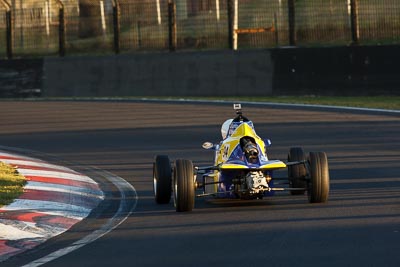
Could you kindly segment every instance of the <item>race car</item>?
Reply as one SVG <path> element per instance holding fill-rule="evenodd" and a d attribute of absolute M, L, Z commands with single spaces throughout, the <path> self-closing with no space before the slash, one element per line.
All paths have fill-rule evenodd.
<path fill-rule="evenodd" d="M 266 147 L 271 146 L 271 141 L 267 139 L 263 140 L 256 133 L 253 123 L 242 114 L 241 104 L 233 104 L 236 112 L 236 117 L 223 122 L 221 129 L 222 140 L 218 143 L 205 142 L 202 147 L 205 149 L 214 151 L 214 164 L 210 166 L 195 166 L 191 160 L 185 159 L 177 159 L 172 163 L 167 155 L 156 155 L 153 167 L 153 184 L 155 200 L 158 204 L 169 204 L 172 196 L 176 212 L 187 212 L 193 210 L 196 197 L 213 196 L 217 198 L 244 199 L 261 199 L 267 196 L 272 196 L 275 191 L 289 191 L 293 195 L 303 195 L 307 192 L 309 203 L 316 203 L 327 202 L 329 193 L 329 172 L 327 154 L 323 152 L 310 152 L 307 157 L 301 147 L 294 147 L 289 150 L 287 161 L 268 159 Z M 287 168 L 288 177 L 280 178 L 273 177 L 274 171 Z"/>

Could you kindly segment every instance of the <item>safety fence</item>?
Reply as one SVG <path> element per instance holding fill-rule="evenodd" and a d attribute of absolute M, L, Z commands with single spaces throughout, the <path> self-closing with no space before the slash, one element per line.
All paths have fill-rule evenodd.
<path fill-rule="evenodd" d="M 265 48 L 288 46 L 340 46 L 354 44 L 398 44 L 400 40 L 400 1 L 394 0 L 172 0 L 0 0 L 0 58 L 77 54 L 101 54 L 140 51 L 209 50 L 224 49 L 242 49 Z"/>

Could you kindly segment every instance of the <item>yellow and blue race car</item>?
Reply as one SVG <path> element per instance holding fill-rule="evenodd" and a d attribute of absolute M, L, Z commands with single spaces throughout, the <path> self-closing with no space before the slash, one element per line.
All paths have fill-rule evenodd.
<path fill-rule="evenodd" d="M 154 194 L 156 203 L 165 204 L 170 202 L 172 195 L 174 203 L 177 212 L 193 211 L 195 202 L 195 197 L 214 196 L 218 198 L 249 199 L 261 199 L 265 196 L 273 195 L 273 191 L 290 191 L 292 195 L 307 194 L 310 203 L 319 203 L 328 201 L 329 189 L 329 171 L 326 153 L 322 152 L 310 152 L 307 157 L 302 148 L 294 147 L 289 150 L 287 162 L 279 160 L 269 160 L 265 149 L 271 145 L 270 139 L 263 140 L 256 133 L 252 122 L 243 115 L 240 103 L 233 106 L 236 113 L 236 118 L 225 121 L 221 127 L 222 141 L 217 144 L 206 142 L 202 145 L 204 149 L 213 150 L 215 153 L 213 166 L 194 166 L 192 161 L 185 159 L 176 159 L 173 164 L 167 155 L 156 155 L 153 167 Z M 287 168 L 288 176 L 284 178 L 274 178 L 273 171 Z M 273 183 L 278 180 L 285 180 L 280 183 Z"/>

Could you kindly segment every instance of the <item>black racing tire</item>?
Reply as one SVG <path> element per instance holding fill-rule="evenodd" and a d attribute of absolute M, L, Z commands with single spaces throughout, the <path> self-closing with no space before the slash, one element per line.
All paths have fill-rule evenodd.
<path fill-rule="evenodd" d="M 310 178 L 308 186 L 308 198 L 310 203 L 322 203 L 327 202 L 328 199 L 330 186 L 329 181 L 329 173 L 328 160 L 326 154 L 323 152 L 311 152 L 309 156 L 310 172 Z"/>
<path fill-rule="evenodd" d="M 301 164 L 297 165 L 289 166 L 288 169 L 289 184 L 290 188 L 306 188 L 307 184 L 306 180 L 307 172 L 306 166 L 304 164 Z M 300 147 L 294 147 L 290 149 L 288 156 L 288 160 L 289 162 L 298 161 L 304 161 L 306 160 L 306 156 L 302 148 Z M 303 190 L 290 191 L 291 195 L 303 195 L 307 191 L 305 190 L 307 189 Z"/>
<path fill-rule="evenodd" d="M 167 204 L 170 202 L 172 189 L 172 172 L 171 163 L 169 157 L 165 155 L 157 155 L 154 162 L 153 167 L 153 187 L 155 199 L 156 203 L 161 204 Z"/>
<path fill-rule="evenodd" d="M 194 181 L 194 171 L 193 164 L 190 160 L 180 159 L 175 160 L 174 178 L 173 191 L 174 200 L 174 204 L 177 212 L 187 212 L 191 211 L 194 207 L 195 190 Z"/>

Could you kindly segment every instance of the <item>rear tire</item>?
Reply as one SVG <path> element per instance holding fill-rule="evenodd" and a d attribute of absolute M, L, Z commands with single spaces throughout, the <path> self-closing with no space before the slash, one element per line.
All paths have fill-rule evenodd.
<path fill-rule="evenodd" d="M 298 165 L 289 166 L 288 168 L 288 172 L 289 182 L 290 188 L 306 188 L 307 184 L 305 179 L 307 174 L 307 170 L 305 165 L 303 164 Z M 302 148 L 300 147 L 295 147 L 290 149 L 288 157 L 288 161 L 290 162 L 297 161 L 305 161 L 306 157 Z M 291 195 L 304 195 L 304 194 L 306 190 L 301 190 L 297 191 L 290 191 Z"/>
<path fill-rule="evenodd" d="M 181 159 L 177 159 L 175 163 L 174 176 L 174 184 L 173 189 L 174 201 L 175 207 L 177 212 L 186 212 L 191 211 L 194 207 L 194 201 L 195 193 L 193 163 L 189 160 Z"/>
<path fill-rule="evenodd" d="M 168 204 L 171 198 L 172 184 L 172 170 L 170 161 L 168 156 L 164 155 L 158 155 L 155 157 L 155 161 L 153 165 L 153 186 L 155 199 L 156 203 L 161 204 Z"/>
<path fill-rule="evenodd" d="M 308 198 L 310 203 L 320 203 L 327 202 L 329 194 L 329 172 L 327 156 L 324 152 L 311 152 L 309 157 L 310 171 L 310 179 L 308 187 Z"/>

